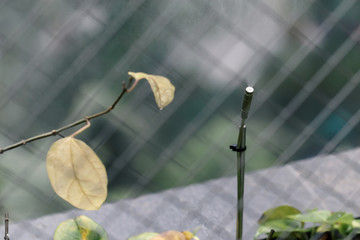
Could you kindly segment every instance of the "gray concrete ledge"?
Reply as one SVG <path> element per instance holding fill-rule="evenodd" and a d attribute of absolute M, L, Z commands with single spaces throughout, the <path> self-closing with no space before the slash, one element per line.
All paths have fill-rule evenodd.
<path fill-rule="evenodd" d="M 122 240 L 130 236 L 149 231 L 161 232 L 168 230 L 192 230 L 200 225 L 198 236 L 203 240 L 217 239 L 222 240 L 235 239 L 236 177 L 228 177 L 153 194 L 106 204 L 98 211 L 85 211 L 75 210 L 51 215 L 10 225 L 10 238 L 15 240 L 36 239 L 52 239 L 53 233 L 60 222 L 81 215 L 87 215 L 103 226 L 109 234 L 109 238 Z M 244 226 L 244 239 L 252 239 L 257 226 L 256 222 L 262 212 L 269 208 L 282 204 L 290 204 L 302 210 L 317 208 L 322 209 L 349 211 L 360 216 L 360 193 L 359 189 L 360 175 L 360 149 L 354 149 L 338 154 L 318 157 L 282 166 L 251 173 L 246 175 Z"/>

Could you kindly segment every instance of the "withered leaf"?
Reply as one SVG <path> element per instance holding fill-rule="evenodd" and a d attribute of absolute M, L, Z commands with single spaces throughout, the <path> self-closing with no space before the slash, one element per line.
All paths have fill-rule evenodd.
<path fill-rule="evenodd" d="M 155 100 L 157 104 L 160 109 L 161 110 L 170 103 L 171 103 L 174 97 L 175 89 L 175 88 L 168 78 L 162 76 L 156 75 L 152 75 L 140 72 L 134 73 L 136 72 L 129 72 L 128 74 L 133 77 L 136 81 L 138 81 L 142 79 L 146 79 L 149 83 L 153 92 L 155 99 Z"/>
<path fill-rule="evenodd" d="M 48 150 L 46 165 L 50 182 L 55 192 L 62 198 L 74 206 L 81 209 L 88 210 L 92 210 L 99 209 L 107 197 L 107 174 L 104 165 L 94 151 L 86 144 L 82 141 L 71 137 L 67 137 L 54 142 L 49 151 Z"/>

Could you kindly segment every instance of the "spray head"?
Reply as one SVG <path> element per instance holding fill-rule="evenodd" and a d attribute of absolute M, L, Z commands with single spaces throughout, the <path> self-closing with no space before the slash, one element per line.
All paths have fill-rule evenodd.
<path fill-rule="evenodd" d="M 245 93 L 243 102 L 241 116 L 242 120 L 244 120 L 248 117 L 248 113 L 250 108 L 251 103 L 254 90 L 254 88 L 249 86 L 245 89 Z"/>

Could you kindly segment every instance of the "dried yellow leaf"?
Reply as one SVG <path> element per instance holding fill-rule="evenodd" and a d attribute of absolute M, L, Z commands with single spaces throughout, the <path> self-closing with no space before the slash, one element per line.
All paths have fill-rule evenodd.
<path fill-rule="evenodd" d="M 92 210 L 99 209 L 107 197 L 107 175 L 105 167 L 94 151 L 86 144 L 82 141 L 71 137 L 67 137 L 54 142 L 49 151 L 48 150 L 46 165 L 50 182 L 55 192 L 62 198 L 74 206 L 81 209 L 88 210 Z"/>
<path fill-rule="evenodd" d="M 151 240 L 187 240 L 183 233 L 176 231 L 168 231 L 163 233 L 162 233 L 150 239 Z"/>
<path fill-rule="evenodd" d="M 146 79 L 149 83 L 153 92 L 155 99 L 155 100 L 157 104 L 160 109 L 161 110 L 170 103 L 171 103 L 174 97 L 175 88 L 168 78 L 162 76 L 156 75 L 152 75 L 140 72 L 134 73 L 136 72 L 129 72 L 128 74 L 133 77 L 136 81 L 138 81 L 142 79 Z"/>
<path fill-rule="evenodd" d="M 182 232 L 186 239 L 189 240 L 193 239 L 195 237 L 193 233 L 188 231 L 184 231 Z"/>
<path fill-rule="evenodd" d="M 128 238 L 128 240 L 199 240 L 199 238 L 195 236 L 194 235 L 194 234 L 188 231 L 181 232 L 175 231 L 168 231 L 160 234 L 154 233 L 152 232 L 144 233 Z"/>

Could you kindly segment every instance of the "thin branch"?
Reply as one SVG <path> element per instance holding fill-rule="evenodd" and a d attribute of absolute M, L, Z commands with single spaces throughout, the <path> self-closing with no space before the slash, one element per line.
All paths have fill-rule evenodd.
<path fill-rule="evenodd" d="M 66 130 L 74 127 L 84 123 L 88 123 L 90 120 L 104 115 L 108 113 L 114 109 L 117 104 L 128 91 L 127 90 L 131 85 L 133 81 L 133 78 L 131 77 L 128 82 L 127 87 L 123 81 L 122 86 L 122 90 L 120 94 L 111 106 L 105 110 L 101 112 L 88 116 L 86 116 L 82 119 L 76 121 L 60 128 L 52 130 L 52 131 L 37 135 L 24 140 L 22 140 L 18 142 L 0 149 L 0 154 L 13 149 L 24 145 L 28 143 L 52 136 L 58 135 L 63 136 L 59 133 Z"/>

